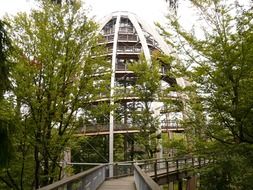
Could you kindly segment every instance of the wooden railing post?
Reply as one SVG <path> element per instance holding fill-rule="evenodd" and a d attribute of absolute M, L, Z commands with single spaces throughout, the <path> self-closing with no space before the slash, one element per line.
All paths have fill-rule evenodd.
<path fill-rule="evenodd" d="M 147 168 L 148 165 L 146 159 L 144 162 L 144 171 L 147 172 L 148 171 Z"/>
<path fill-rule="evenodd" d="M 157 181 L 157 160 L 155 160 L 154 167 L 155 181 Z"/>
<path fill-rule="evenodd" d="M 130 174 L 133 174 L 134 172 L 134 162 L 132 162 L 131 165 L 130 170 Z"/>
<path fill-rule="evenodd" d="M 169 183 L 169 164 L 167 159 L 165 159 L 166 169 L 167 179 L 167 183 Z"/>
<path fill-rule="evenodd" d="M 179 179 L 178 184 L 178 190 L 183 190 L 183 183 L 182 179 Z"/>
<path fill-rule="evenodd" d="M 169 163 L 167 162 L 169 162 L 166 158 L 165 162 L 166 166 L 166 171 L 168 174 L 169 170 Z"/>
<path fill-rule="evenodd" d="M 72 190 L 72 183 L 68 183 L 70 184 L 67 184 L 67 190 Z"/>
<path fill-rule="evenodd" d="M 116 177 L 117 179 L 118 175 L 118 163 L 115 163 L 114 168 L 113 166 L 114 170 L 114 176 L 111 177 Z"/>

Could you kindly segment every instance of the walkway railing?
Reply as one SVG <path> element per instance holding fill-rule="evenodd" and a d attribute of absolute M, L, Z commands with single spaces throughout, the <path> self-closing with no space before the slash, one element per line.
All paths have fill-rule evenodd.
<path fill-rule="evenodd" d="M 159 190 L 161 189 L 157 183 L 155 183 L 153 179 L 143 171 L 141 169 L 137 164 L 134 164 L 134 179 L 137 190 Z"/>
<path fill-rule="evenodd" d="M 191 171 L 195 168 L 199 168 L 204 166 L 211 161 L 204 158 L 187 156 L 189 157 L 176 158 L 162 159 L 158 159 L 151 161 L 148 162 L 140 166 L 144 172 L 149 174 L 154 180 L 155 181 L 159 183 L 160 178 L 165 177 L 167 182 L 173 181 L 180 176 L 180 173 L 184 174 L 181 177 L 183 178 L 190 174 L 188 173 L 187 175 L 187 171 Z"/>
<path fill-rule="evenodd" d="M 134 177 L 137 190 L 157 190 L 161 189 L 159 185 L 167 184 L 171 182 L 178 181 L 179 187 L 178 185 L 179 190 L 182 190 L 182 179 L 186 178 L 189 183 L 192 176 L 194 176 L 194 168 L 199 168 L 204 166 L 212 161 L 212 160 L 199 157 L 185 156 L 187 157 L 179 158 L 159 159 L 149 160 L 145 160 L 144 163 L 140 163 L 134 167 Z"/>
<path fill-rule="evenodd" d="M 89 135 L 89 133 L 102 133 L 109 132 L 109 127 L 107 123 L 102 123 L 100 124 L 84 124 L 84 126 L 79 128 L 77 132 L 79 134 L 85 134 Z M 160 123 L 162 130 L 166 131 L 167 130 L 184 130 L 184 128 L 176 121 L 178 120 L 164 120 Z M 141 129 L 138 127 L 133 123 L 129 123 L 125 124 L 117 122 L 115 122 L 114 132 L 123 131 L 127 131 L 131 132 L 132 131 L 136 131 L 136 132 Z"/>
<path fill-rule="evenodd" d="M 59 181 L 52 184 L 39 189 L 40 190 L 80 190 L 89 189 L 94 190 L 96 189 L 104 182 L 105 178 L 105 172 L 107 165 L 100 165 L 102 166 L 98 166 L 86 171 L 75 175 L 70 177 L 65 178 Z"/>
<path fill-rule="evenodd" d="M 113 164 L 114 174 L 113 178 L 118 178 L 126 176 L 134 175 L 135 183 L 138 190 L 159 190 L 160 188 L 158 184 L 163 184 L 159 181 L 165 178 L 165 183 L 176 180 L 186 177 L 188 170 L 192 170 L 196 167 L 201 167 L 205 165 L 211 161 L 204 158 L 195 157 L 187 156 L 189 157 L 177 158 L 170 158 L 142 160 L 125 162 L 119 162 Z M 61 180 L 52 184 L 39 189 L 40 190 L 79 190 L 90 189 L 94 190 L 98 188 L 108 177 L 108 173 L 109 164 L 102 164 L 89 170 Z M 74 165 L 74 163 L 70 163 L 70 165 Z M 179 176 L 181 172 L 183 175 Z"/>

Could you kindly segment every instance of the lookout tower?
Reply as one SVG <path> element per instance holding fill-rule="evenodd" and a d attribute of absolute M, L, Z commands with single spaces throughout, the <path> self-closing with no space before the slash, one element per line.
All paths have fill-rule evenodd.
<path fill-rule="evenodd" d="M 103 42 L 106 48 L 106 55 L 111 63 L 111 68 L 112 72 L 110 86 L 110 105 L 114 107 L 115 101 L 115 94 L 124 94 L 124 98 L 117 98 L 117 103 L 122 107 L 123 113 L 120 121 L 116 120 L 114 111 L 110 111 L 109 122 L 109 161 L 112 165 L 113 161 L 114 136 L 115 130 L 122 130 L 131 128 L 132 121 L 129 117 L 127 109 L 128 109 L 129 105 L 138 105 L 138 98 L 132 94 L 132 86 L 131 81 L 136 80 L 133 72 L 128 70 L 128 64 L 138 61 L 141 53 L 143 54 L 147 62 L 151 63 L 152 52 L 157 51 L 165 54 L 169 54 L 170 50 L 166 43 L 162 39 L 156 31 L 155 31 L 133 13 L 122 11 L 124 12 L 114 12 L 103 19 L 100 26 L 100 33 L 105 38 Z M 179 113 L 163 113 L 162 110 L 164 110 L 163 103 L 159 102 L 154 102 L 152 108 L 155 114 L 160 115 L 160 125 L 158 131 L 161 133 L 164 124 L 170 125 L 170 128 L 176 127 L 176 123 L 170 121 L 173 121 L 172 116 L 181 117 Z M 175 79 L 166 75 L 167 68 L 161 64 L 161 87 L 165 88 L 177 83 Z M 170 94 L 170 96 L 176 97 L 178 93 Z"/>

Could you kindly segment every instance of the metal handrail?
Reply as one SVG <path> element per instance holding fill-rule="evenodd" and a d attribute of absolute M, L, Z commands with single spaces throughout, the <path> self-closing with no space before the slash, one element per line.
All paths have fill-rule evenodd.
<path fill-rule="evenodd" d="M 155 181 L 158 179 L 159 175 L 157 171 L 165 169 L 167 175 L 171 175 L 171 173 L 186 171 L 193 168 L 205 166 L 207 164 L 211 161 L 204 158 L 194 157 L 192 155 L 188 155 L 183 157 L 176 157 L 157 159 L 138 160 L 132 161 L 117 162 L 113 164 L 114 170 L 115 170 L 113 178 L 116 178 L 134 174 L 135 183 L 138 190 L 157 190 L 161 189 Z M 37 190 L 59 190 L 66 189 L 70 190 L 79 189 L 96 189 L 107 179 L 107 175 L 109 164 L 102 164 L 91 169 L 75 175 L 70 177 L 65 178 L 50 185 L 43 187 Z M 86 163 L 66 163 L 70 165 L 83 164 L 88 164 Z M 148 175 L 147 172 L 154 172 L 154 175 Z M 94 166 L 94 163 L 87 163 Z"/>
<path fill-rule="evenodd" d="M 97 124 L 86 124 L 82 127 L 80 128 L 78 132 L 84 133 L 93 132 L 102 132 L 109 131 L 109 128 L 107 123 L 103 123 L 99 124 L 99 123 Z M 126 124 L 118 122 L 117 122 L 116 121 L 114 130 L 116 131 L 121 130 L 138 130 L 141 128 L 132 123 L 128 123 Z M 166 120 L 161 122 L 161 128 L 164 129 L 172 129 L 181 127 L 180 124 L 178 124 L 176 120 Z"/>
<path fill-rule="evenodd" d="M 141 170 L 141 168 L 136 164 L 134 164 L 134 177 L 135 183 L 137 190 L 159 190 L 161 189 L 157 183 L 155 183 L 151 177 Z"/>
<path fill-rule="evenodd" d="M 101 166 L 97 166 L 91 169 L 72 176 L 70 177 L 65 178 L 52 184 L 38 189 L 39 190 L 52 190 L 65 189 L 72 190 L 77 189 L 77 186 L 82 189 L 88 189 L 86 188 L 92 189 L 96 189 L 104 182 L 106 175 L 105 177 L 105 172 L 107 165 L 99 165 Z"/>

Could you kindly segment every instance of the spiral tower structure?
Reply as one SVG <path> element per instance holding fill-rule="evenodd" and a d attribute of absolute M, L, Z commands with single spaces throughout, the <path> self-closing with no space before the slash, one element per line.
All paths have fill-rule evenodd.
<path fill-rule="evenodd" d="M 147 62 L 151 63 L 152 51 L 158 51 L 167 54 L 171 53 L 167 45 L 158 34 L 158 33 L 141 20 L 134 14 L 129 12 L 115 12 L 105 17 L 101 22 L 100 33 L 105 39 L 103 42 L 106 48 L 108 58 L 111 62 L 111 68 L 112 72 L 110 86 L 110 104 L 112 107 L 115 103 L 115 95 L 119 94 L 123 92 L 125 97 L 121 99 L 120 104 L 124 113 L 120 122 L 115 120 L 115 115 L 114 111 L 110 111 L 109 134 L 109 163 L 113 163 L 114 135 L 116 127 L 118 129 L 123 126 L 131 126 L 131 119 L 127 114 L 128 105 L 137 104 L 138 100 L 131 93 L 131 81 L 135 80 L 133 72 L 128 70 L 128 64 L 138 61 L 141 53 L 143 54 Z M 154 102 L 152 106 L 153 111 L 155 114 L 160 115 L 160 123 L 164 123 L 165 119 L 172 117 L 171 113 L 163 113 L 163 103 L 159 102 Z M 167 87 L 177 83 L 177 80 L 166 75 L 167 68 L 161 64 L 161 87 Z M 161 125 L 157 132 L 161 132 Z M 176 92 L 173 96 L 177 96 Z M 173 123 L 169 124 L 173 126 Z"/>

